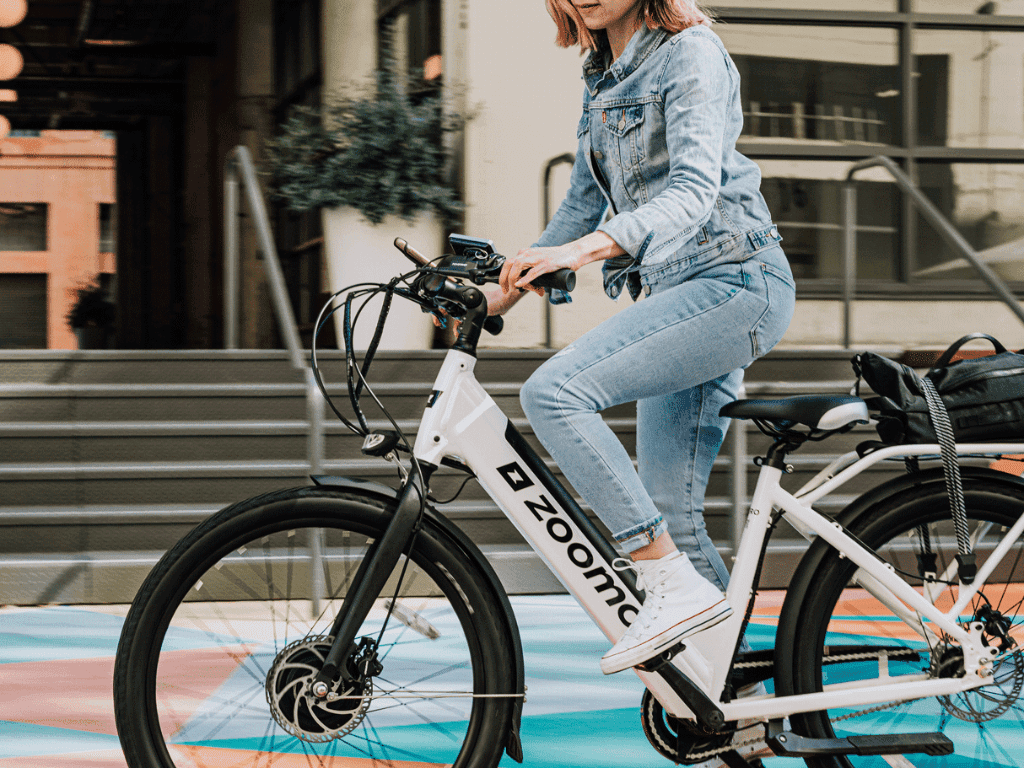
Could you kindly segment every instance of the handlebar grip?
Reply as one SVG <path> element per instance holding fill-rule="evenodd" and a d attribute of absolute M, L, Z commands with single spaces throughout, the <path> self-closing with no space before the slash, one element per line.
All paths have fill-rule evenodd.
<path fill-rule="evenodd" d="M 492 335 L 499 335 L 503 329 L 504 322 L 502 317 L 498 315 L 488 316 L 482 328 Z"/>
<path fill-rule="evenodd" d="M 555 289 L 570 292 L 575 288 L 576 282 L 576 274 L 572 269 L 564 268 L 553 272 L 544 274 L 532 280 L 531 283 L 536 286 L 547 289 Z"/>
<path fill-rule="evenodd" d="M 427 265 L 430 261 L 414 248 L 404 239 L 400 237 L 396 237 L 394 241 L 394 246 L 415 263 L 421 266 Z"/>

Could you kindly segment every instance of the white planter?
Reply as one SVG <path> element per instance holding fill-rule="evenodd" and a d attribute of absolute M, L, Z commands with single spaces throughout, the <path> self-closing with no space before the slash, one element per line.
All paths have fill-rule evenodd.
<path fill-rule="evenodd" d="M 388 216 L 380 225 L 373 225 L 352 208 L 324 209 L 322 215 L 329 284 L 332 293 L 355 283 L 383 283 L 414 268 L 414 264 L 393 246 L 394 238 L 401 237 L 430 259 L 439 256 L 443 231 L 434 215 L 421 214 L 411 222 L 395 215 Z M 383 350 L 431 349 L 435 329 L 429 314 L 423 313 L 418 305 L 396 296 L 393 300 L 379 348 Z M 375 297 L 363 311 L 354 330 L 354 349 L 367 349 L 378 320 L 382 297 Z M 344 311 L 340 310 L 335 315 L 339 349 L 344 347 L 343 324 Z M 361 301 L 356 299 L 353 303 L 353 318 Z"/>

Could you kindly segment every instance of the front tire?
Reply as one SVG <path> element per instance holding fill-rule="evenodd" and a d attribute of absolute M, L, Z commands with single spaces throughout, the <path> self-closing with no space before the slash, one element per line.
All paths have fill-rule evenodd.
<path fill-rule="evenodd" d="M 508 737 L 515 697 L 512 651 L 496 596 L 467 555 L 438 527 L 425 518 L 408 562 L 403 555 L 356 638 L 381 639 L 377 651 L 382 668 L 366 688 L 343 691 L 344 697 L 329 705 L 313 706 L 303 693 L 330 645 L 329 630 L 370 541 L 380 538 L 393 513 L 393 504 L 374 496 L 323 488 L 302 488 L 270 494 L 229 507 L 199 526 L 164 556 L 144 583 L 126 618 L 115 662 L 114 693 L 118 731 L 128 763 L 133 768 L 240 765 L 351 765 L 352 758 L 365 766 L 440 763 L 467 768 L 494 768 Z M 321 572 L 314 572 L 306 549 L 316 540 L 323 554 Z M 317 591 L 324 593 L 316 616 L 312 610 Z"/>

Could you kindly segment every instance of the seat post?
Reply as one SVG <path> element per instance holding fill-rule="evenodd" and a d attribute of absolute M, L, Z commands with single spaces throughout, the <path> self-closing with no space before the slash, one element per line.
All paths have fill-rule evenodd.
<path fill-rule="evenodd" d="M 768 450 L 766 456 L 763 460 L 763 464 L 780 470 L 785 473 L 787 469 L 786 459 L 787 453 L 791 450 L 795 450 L 803 441 L 795 442 L 790 439 L 780 439 L 774 442 Z"/>

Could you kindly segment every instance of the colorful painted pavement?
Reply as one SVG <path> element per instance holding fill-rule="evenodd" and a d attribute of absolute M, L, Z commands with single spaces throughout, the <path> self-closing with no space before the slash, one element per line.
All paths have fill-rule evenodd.
<path fill-rule="evenodd" d="M 87 768 L 123 768 L 125 764 L 115 731 L 111 690 L 113 659 L 125 611 L 121 606 L 0 608 L 0 768 L 50 768 L 72 766 Z M 522 738 L 527 767 L 647 768 L 672 765 L 649 746 L 641 728 L 638 709 L 643 687 L 633 674 L 602 676 L 596 664 L 607 643 L 572 600 L 564 596 L 514 597 L 513 603 L 523 635 L 529 691 L 522 724 Z M 989 723 L 988 728 L 1006 729 L 998 741 L 1009 750 L 984 760 L 956 757 L 929 764 L 952 768 L 994 768 L 1024 764 L 1024 724 L 1012 716 Z M 783 593 L 769 593 L 760 598 L 750 633 L 755 648 L 770 646 Z M 173 640 L 183 653 L 203 653 L 203 638 L 183 634 Z M 799 760 L 772 758 L 765 761 L 767 768 L 793 768 L 804 765 Z M 272 764 L 284 768 L 309 765 L 302 754 Z M 224 748 L 225 764 L 239 764 L 244 752 Z M 909 762 L 896 764 L 920 768 L 925 765 L 910 755 Z M 331 762 L 350 767 L 363 761 Z M 506 757 L 501 767 L 516 765 Z"/>

